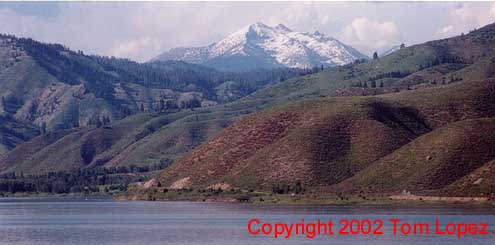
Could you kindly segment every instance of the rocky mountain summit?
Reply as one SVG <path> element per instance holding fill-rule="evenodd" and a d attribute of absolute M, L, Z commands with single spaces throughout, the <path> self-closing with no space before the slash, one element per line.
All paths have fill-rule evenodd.
<path fill-rule="evenodd" d="M 221 40 L 210 45 L 202 47 L 174 48 L 156 57 L 152 60 L 178 60 L 193 63 L 206 65 L 221 70 L 228 70 L 232 71 L 247 70 L 262 68 L 287 67 L 294 68 L 310 68 L 316 66 L 323 66 L 328 67 L 348 64 L 358 59 L 365 59 L 369 58 L 358 51 L 334 38 L 328 37 L 317 31 L 312 33 L 304 32 L 296 32 L 281 24 L 274 27 L 266 25 L 262 23 L 256 23 L 251 25 L 244 27 Z"/>

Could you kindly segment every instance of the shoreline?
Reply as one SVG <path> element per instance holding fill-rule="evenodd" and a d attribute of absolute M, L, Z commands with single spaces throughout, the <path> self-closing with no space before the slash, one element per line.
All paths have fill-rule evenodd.
<path fill-rule="evenodd" d="M 449 196 L 433 196 L 423 195 L 405 194 L 401 194 L 399 195 L 393 195 L 389 196 L 390 199 L 395 200 L 401 200 L 422 201 L 443 202 L 447 202 L 447 203 L 451 202 L 458 203 L 481 202 L 490 202 L 490 199 L 487 197 L 471 197 Z"/>
<path fill-rule="evenodd" d="M 479 196 L 449 196 L 417 195 L 408 193 L 396 194 L 386 194 L 332 195 L 330 194 L 322 195 L 310 193 L 304 194 L 276 194 L 261 192 L 250 192 L 232 193 L 228 192 L 198 193 L 192 191 L 176 190 L 169 190 L 160 192 L 156 189 L 134 189 L 129 192 L 115 193 L 113 195 L 95 194 L 86 195 L 78 193 L 60 194 L 38 193 L 17 193 L 13 195 L 6 195 L 0 196 L 0 199 L 23 198 L 57 199 L 62 198 L 99 199 L 109 199 L 117 201 L 149 201 L 172 202 L 239 203 L 244 203 L 254 205 L 259 204 L 288 205 L 385 205 L 383 204 L 412 205 L 446 204 L 463 205 L 488 205 L 495 206 L 495 201 L 487 197 Z"/>
<path fill-rule="evenodd" d="M 330 194 L 322 195 L 310 193 L 306 194 L 276 194 L 260 192 L 253 192 L 231 193 L 227 192 L 211 193 L 197 193 L 192 191 L 176 190 L 168 190 L 165 192 L 161 192 L 156 189 L 137 189 L 124 193 L 120 193 L 112 197 L 118 201 L 156 201 L 179 202 L 183 201 L 192 202 L 227 203 L 267 204 L 282 205 L 286 204 L 301 205 L 361 205 L 406 204 L 418 205 L 419 204 L 443 204 L 466 205 L 495 205 L 495 201 L 487 197 L 481 197 L 477 196 L 469 197 L 439 196 L 433 196 L 405 194 L 383 194 L 333 195 Z"/>
<path fill-rule="evenodd" d="M 6 196 L 0 197 L 0 202 L 3 200 L 12 200 L 16 199 L 23 200 L 34 199 L 47 200 L 51 199 L 56 200 L 72 199 L 77 200 L 86 200 L 90 201 L 99 200 L 108 200 L 120 202 L 132 202 L 136 201 L 155 202 L 185 202 L 198 203 L 241 204 L 257 206 L 258 205 L 271 205 L 275 206 L 282 205 L 292 205 L 297 206 L 301 205 L 330 206 L 379 206 L 383 205 L 398 206 L 418 206 L 441 205 L 466 206 L 495 206 L 495 201 L 480 197 L 450 197 L 416 196 L 413 198 L 399 198 L 400 195 L 371 198 L 365 200 L 356 196 L 349 197 L 349 199 L 341 200 L 334 197 L 322 197 L 318 198 L 302 197 L 292 198 L 285 195 L 278 195 L 273 197 L 273 199 L 267 199 L 263 201 L 256 200 L 248 201 L 240 201 L 233 197 L 224 197 L 203 199 L 199 198 L 174 198 L 147 200 L 145 198 L 123 194 L 118 194 L 113 196 L 93 195 L 86 196 L 82 195 L 36 195 Z"/>

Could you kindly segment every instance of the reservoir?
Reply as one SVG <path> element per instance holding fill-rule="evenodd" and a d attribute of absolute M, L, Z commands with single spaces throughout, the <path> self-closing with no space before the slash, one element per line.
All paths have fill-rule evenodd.
<path fill-rule="evenodd" d="M 92 200 L 61 198 L 0 198 L 0 244 L 288 244 L 446 244 L 495 244 L 495 207 L 475 205 L 354 205 L 347 206 L 309 205 L 262 205 L 231 203 L 219 203 L 114 201 L 110 199 L 96 199 Z M 339 220 L 383 220 L 382 235 L 351 234 L 347 235 L 320 235 L 310 239 L 305 236 L 292 236 L 288 239 L 261 234 L 253 235 L 248 232 L 248 222 L 253 219 L 258 219 L 262 223 L 274 224 L 278 223 L 291 224 L 314 222 L 318 219 L 324 221 L 333 220 L 337 228 Z M 447 223 L 463 224 L 476 223 L 488 223 L 487 235 L 465 235 L 460 238 L 454 235 L 420 234 L 393 234 L 393 226 L 389 219 L 400 219 L 402 223 L 435 225 L 435 221 L 439 220 L 444 230 Z"/>

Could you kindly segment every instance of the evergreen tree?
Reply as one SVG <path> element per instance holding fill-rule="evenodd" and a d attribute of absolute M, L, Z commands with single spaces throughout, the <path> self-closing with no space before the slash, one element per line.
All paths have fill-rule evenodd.
<path fill-rule="evenodd" d="M 90 140 L 86 140 L 81 146 L 80 151 L 81 158 L 82 158 L 85 165 L 90 164 L 93 159 L 96 153 L 96 149 L 94 145 Z"/>
<path fill-rule="evenodd" d="M 4 96 L 2 96 L 1 100 L 3 111 L 6 111 L 6 101 Z"/>
<path fill-rule="evenodd" d="M 201 101 L 199 99 L 195 98 L 193 98 L 189 103 L 189 107 L 192 108 L 201 107 Z"/>
<path fill-rule="evenodd" d="M 46 122 L 42 122 L 42 123 L 40 128 L 41 134 L 46 134 L 47 127 Z"/>
<path fill-rule="evenodd" d="M 98 118 L 97 116 L 96 121 L 96 127 L 98 128 L 102 127 L 103 124 L 99 116 Z"/>

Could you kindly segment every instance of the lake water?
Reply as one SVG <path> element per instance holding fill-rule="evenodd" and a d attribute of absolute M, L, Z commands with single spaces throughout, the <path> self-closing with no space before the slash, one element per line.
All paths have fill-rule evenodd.
<path fill-rule="evenodd" d="M 264 205 L 209 203 L 165 202 L 120 202 L 109 200 L 35 199 L 20 199 L 0 199 L 0 244 L 7 244 L 280 244 L 284 243 L 301 244 L 425 244 L 495 244 L 495 207 L 468 206 L 318 206 Z M 437 217 L 442 223 L 489 223 L 488 235 L 468 235 L 459 240 L 456 236 L 426 235 L 392 235 L 392 223 L 384 222 L 383 235 L 321 235 L 311 240 L 301 236 L 293 236 L 289 239 L 250 235 L 247 230 L 247 222 L 253 218 L 257 218 L 262 222 L 275 222 L 297 223 L 303 219 L 307 222 L 313 222 L 319 219 L 323 221 L 346 219 L 377 219 L 388 220 L 392 218 L 398 218 L 411 223 L 429 223 L 433 227 Z"/>

